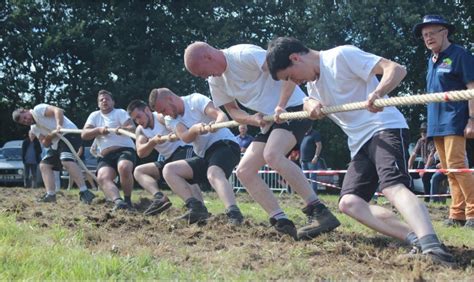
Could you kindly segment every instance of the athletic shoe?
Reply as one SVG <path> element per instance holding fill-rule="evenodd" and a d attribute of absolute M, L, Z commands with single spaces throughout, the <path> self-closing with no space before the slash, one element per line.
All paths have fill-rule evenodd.
<path fill-rule="evenodd" d="M 96 197 L 95 194 L 94 194 L 88 190 L 84 190 L 79 192 L 80 200 L 82 202 L 86 204 L 91 204 L 93 199 Z"/>
<path fill-rule="evenodd" d="M 228 220 L 230 224 L 238 226 L 242 224 L 244 218 L 240 210 L 239 209 L 235 210 L 236 209 L 228 211 L 227 209 L 226 213 Z"/>
<path fill-rule="evenodd" d="M 50 203 L 55 203 L 56 201 L 56 195 L 51 195 L 47 193 L 45 193 L 41 198 L 37 199 L 37 202 Z"/>
<path fill-rule="evenodd" d="M 185 214 L 178 218 L 179 219 L 186 220 L 188 224 L 200 223 L 204 223 L 209 217 L 209 214 L 207 209 L 203 203 L 197 200 L 195 200 L 190 202 L 185 206 L 189 209 L 188 210 Z"/>
<path fill-rule="evenodd" d="M 444 226 L 449 227 L 461 227 L 465 225 L 466 221 L 464 220 L 459 220 L 451 218 L 447 218 L 443 223 Z"/>
<path fill-rule="evenodd" d="M 172 203 L 170 201 L 167 197 L 168 196 L 157 194 L 154 198 L 152 202 L 148 208 L 144 211 L 144 215 L 147 216 L 156 215 L 163 212 L 164 211 L 171 207 Z"/>
<path fill-rule="evenodd" d="M 474 218 L 470 218 L 472 219 L 468 219 L 465 224 L 464 227 L 465 228 L 470 229 L 474 229 Z"/>
<path fill-rule="evenodd" d="M 272 218 L 269 219 L 270 223 L 277 231 L 281 233 L 290 235 L 294 240 L 298 240 L 296 227 L 292 221 L 286 218 L 276 219 L 272 217 Z"/>
<path fill-rule="evenodd" d="M 120 200 L 116 201 L 114 206 L 112 210 L 112 211 L 123 210 L 127 210 L 129 209 L 129 205 L 123 200 Z"/>
<path fill-rule="evenodd" d="M 453 266 L 455 263 L 454 257 L 446 250 L 445 251 L 441 245 L 440 247 L 436 247 L 423 251 L 422 254 L 432 260 L 433 262 L 448 266 Z"/>
<path fill-rule="evenodd" d="M 316 205 L 306 206 L 302 211 L 307 215 L 308 221 L 307 225 L 302 227 L 303 228 L 298 229 L 298 239 L 303 240 L 309 240 L 314 238 L 322 233 L 329 232 L 338 227 L 340 224 L 339 220 L 329 211 L 325 205 L 320 203 Z"/>

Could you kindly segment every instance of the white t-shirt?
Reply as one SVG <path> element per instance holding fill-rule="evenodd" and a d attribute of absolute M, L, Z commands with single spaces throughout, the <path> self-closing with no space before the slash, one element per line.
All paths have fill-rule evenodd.
<path fill-rule="evenodd" d="M 113 109 L 110 113 L 106 114 L 102 114 L 100 110 L 94 112 L 90 114 L 84 126 L 90 125 L 94 127 L 100 127 L 117 128 L 123 125 L 130 117 L 126 111 L 122 109 Z M 114 146 L 124 147 L 135 148 L 135 144 L 130 137 L 122 135 L 118 135 L 112 132 L 104 135 L 98 135 L 96 138 L 97 145 L 101 153 L 105 149 Z"/>
<path fill-rule="evenodd" d="M 370 75 L 376 64 L 380 61 L 381 57 L 365 52 L 356 47 L 347 45 L 320 52 L 320 75 L 319 80 L 307 83 L 308 94 L 322 102 L 323 106 L 333 106 L 342 104 L 367 100 L 368 96 L 377 86 L 379 82 L 375 75 Z M 394 107 L 385 107 L 382 112 L 372 113 L 367 110 L 361 110 L 337 113 L 328 115 L 348 136 L 348 143 L 352 158 L 368 140 L 377 132 L 384 129 L 401 128 L 409 128 L 402 114 Z"/>
<path fill-rule="evenodd" d="M 33 116 L 35 120 L 36 126 L 31 126 L 31 130 L 33 134 L 39 138 L 40 135 L 46 136 L 50 133 L 57 128 L 57 124 L 55 116 L 49 117 L 45 117 L 45 112 L 49 104 L 39 104 L 31 110 Z M 66 129 L 77 129 L 77 126 L 70 120 L 64 115 L 63 125 L 62 127 Z M 59 137 L 55 137 L 52 139 L 52 143 L 51 147 L 56 150 L 59 141 Z"/>
<path fill-rule="evenodd" d="M 189 128 L 195 124 L 200 123 L 208 124 L 214 120 L 205 114 L 205 110 L 208 104 L 213 102 L 207 97 L 198 93 L 194 93 L 187 96 L 181 97 L 184 102 L 184 114 L 173 119 L 169 116 L 165 117 L 166 126 L 175 132 L 178 124 L 181 123 Z M 238 143 L 231 131 L 227 128 L 220 128 L 216 132 L 199 135 L 197 137 L 192 143 L 194 151 L 198 157 L 204 157 L 206 151 L 211 145 L 220 140 L 230 140 Z"/>
<path fill-rule="evenodd" d="M 227 49 L 223 49 L 227 64 L 227 68 L 221 76 L 208 78 L 211 94 L 214 104 L 218 107 L 236 100 L 249 109 L 268 115 L 273 115 L 279 100 L 283 82 L 273 80 L 269 72 L 262 69 L 265 63 L 266 57 L 266 51 L 260 47 L 254 45 L 244 44 L 233 46 Z M 297 85 L 292 95 L 287 104 L 287 107 L 297 106 L 302 104 L 302 100 L 306 95 Z"/>
<path fill-rule="evenodd" d="M 158 114 L 155 112 L 152 113 L 154 121 L 154 128 L 145 128 L 140 125 L 136 129 L 141 131 L 145 137 L 151 138 L 157 135 L 163 136 L 167 135 L 172 132 L 166 128 L 165 125 L 161 124 L 158 119 Z M 154 148 L 165 158 L 165 160 L 169 158 L 175 151 L 178 147 L 187 145 L 183 141 L 179 140 L 173 142 L 165 142 L 161 144 L 157 144 Z"/>

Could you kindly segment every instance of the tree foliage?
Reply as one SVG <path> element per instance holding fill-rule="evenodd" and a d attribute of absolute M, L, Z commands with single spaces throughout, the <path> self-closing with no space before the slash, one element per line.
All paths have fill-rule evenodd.
<path fill-rule="evenodd" d="M 414 24 L 419 22 L 424 14 L 434 13 L 443 15 L 457 26 L 455 41 L 468 47 L 474 35 L 472 24 L 474 5 L 472 1 L 346 1 L 331 0 L 253 1 L 208 0 L 198 1 L 84 1 L 49 1 L 7 0 L 0 10 L 0 61 L 0 129 L 4 134 L 0 138 L 0 143 L 13 138 L 19 138 L 27 130 L 11 123 L 11 111 L 18 107 L 31 107 L 39 103 L 49 103 L 64 108 L 67 114 L 80 128 L 90 112 L 96 109 L 96 92 L 103 88 L 110 90 L 117 98 L 116 107 L 125 107 L 130 100 L 135 98 L 146 99 L 150 90 L 155 87 L 167 87 L 182 95 L 198 92 L 209 95 L 207 83 L 201 79 L 193 77 L 184 70 L 183 51 L 189 43 L 199 40 L 221 48 L 241 43 L 251 43 L 265 47 L 274 36 L 292 36 L 300 39 L 314 49 L 326 49 L 345 44 L 353 44 L 365 50 L 398 62 L 407 67 L 408 75 L 401 86 L 390 95 L 410 95 L 424 92 L 427 53 L 422 43 L 413 37 L 411 31 Z M 322 133 L 325 146 L 324 154 L 331 167 L 343 167 L 349 159 L 345 136 L 332 122 L 325 120 L 314 124 Z M 425 114 L 425 106 L 401 108 L 411 127 L 416 128 Z"/>

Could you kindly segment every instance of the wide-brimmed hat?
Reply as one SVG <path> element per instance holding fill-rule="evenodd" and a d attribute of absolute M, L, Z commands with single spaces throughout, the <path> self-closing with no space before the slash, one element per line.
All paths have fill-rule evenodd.
<path fill-rule="evenodd" d="M 421 31 L 423 27 L 430 25 L 440 25 L 446 27 L 448 30 L 448 36 L 454 33 L 455 31 L 455 27 L 454 25 L 447 22 L 442 16 L 436 15 L 427 15 L 423 17 L 423 22 L 421 23 L 416 24 L 413 29 L 413 32 L 416 37 L 421 37 Z"/>

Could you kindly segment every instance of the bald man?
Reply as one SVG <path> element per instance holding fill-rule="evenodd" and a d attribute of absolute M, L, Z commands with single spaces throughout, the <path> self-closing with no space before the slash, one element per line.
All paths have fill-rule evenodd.
<path fill-rule="evenodd" d="M 324 232 L 331 231 L 341 224 L 337 219 L 318 198 L 300 168 L 294 163 L 286 158 L 287 154 L 300 143 L 305 133 L 311 126 L 311 120 L 295 120 L 282 123 L 278 118 L 279 114 L 286 111 L 301 111 L 303 107 L 303 100 L 306 96 L 301 89 L 291 82 L 279 82 L 271 79 L 265 59 L 266 51 L 258 46 L 245 44 L 237 45 L 221 50 L 215 48 L 204 42 L 195 42 L 187 47 L 184 56 L 185 67 L 191 74 L 208 80 L 213 101 L 216 107 L 224 106 L 231 117 L 239 123 L 262 127 L 262 131 L 255 138 L 246 151 L 237 169 L 237 175 L 239 179 L 253 198 L 260 204 L 270 217 L 270 222 L 278 232 L 290 235 L 295 239 L 311 239 Z M 308 224 L 297 231 L 292 221 L 288 218 L 279 205 L 270 188 L 256 172 L 266 163 L 277 171 L 305 201 L 306 205 L 303 209 L 308 218 Z M 275 123 L 268 123 L 263 120 L 263 115 L 275 115 Z M 237 102 L 258 113 L 251 115 L 241 109 Z"/>

